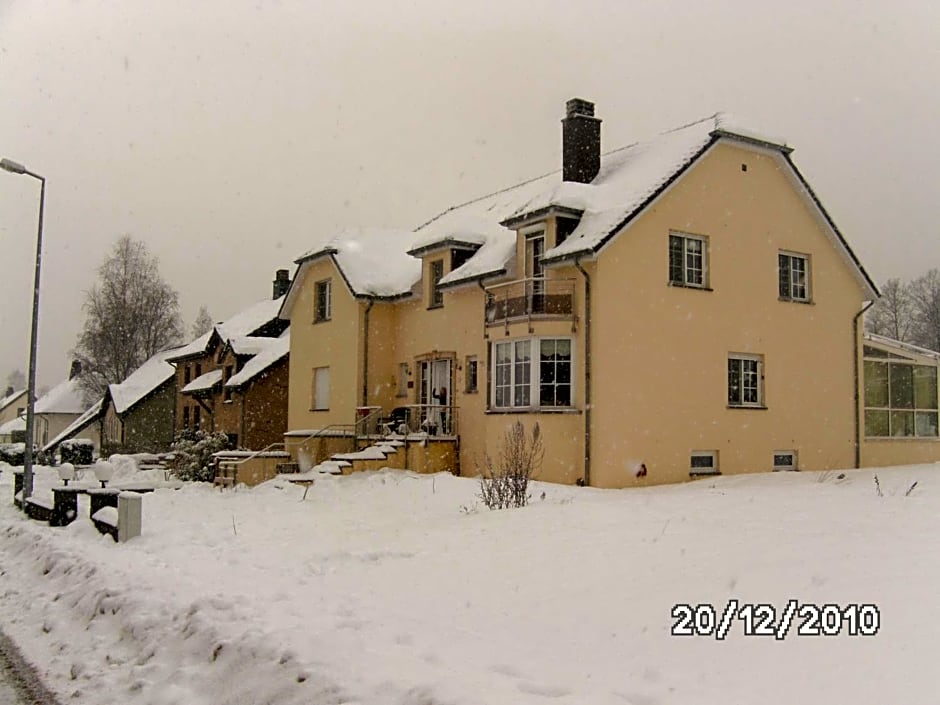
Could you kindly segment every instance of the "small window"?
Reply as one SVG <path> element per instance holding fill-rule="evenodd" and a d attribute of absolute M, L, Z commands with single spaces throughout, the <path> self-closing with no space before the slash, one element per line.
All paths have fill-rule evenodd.
<path fill-rule="evenodd" d="M 781 253 L 778 255 L 779 289 L 779 296 L 781 300 L 801 302 L 810 302 L 809 269 L 809 258 L 805 255 Z"/>
<path fill-rule="evenodd" d="M 201 363 L 196 363 L 195 366 L 195 378 L 201 377 L 202 373 L 202 368 Z"/>
<path fill-rule="evenodd" d="M 190 406 L 183 406 L 182 424 L 184 429 L 188 429 L 190 424 Z"/>
<path fill-rule="evenodd" d="M 197 430 L 201 430 L 201 409 L 198 405 L 193 408 L 193 427 Z"/>
<path fill-rule="evenodd" d="M 189 383 L 191 380 L 191 370 L 189 364 L 184 364 L 184 385 Z"/>
<path fill-rule="evenodd" d="M 230 449 L 237 449 L 239 446 L 239 437 L 237 433 L 227 433 L 226 435 L 228 443 Z"/>
<path fill-rule="evenodd" d="M 444 303 L 443 296 L 443 292 L 438 285 L 444 274 L 444 263 L 443 259 L 430 261 L 430 281 L 431 291 L 429 308 L 442 307 Z"/>
<path fill-rule="evenodd" d="M 787 450 L 785 451 L 775 451 L 773 455 L 773 471 L 795 471 L 798 469 L 797 464 L 797 456 L 796 451 Z"/>
<path fill-rule="evenodd" d="M 718 451 L 713 450 L 709 451 L 693 451 L 690 456 L 690 475 L 694 476 L 720 474 L 718 463 Z"/>
<path fill-rule="evenodd" d="M 728 405 L 732 407 L 762 407 L 764 403 L 763 396 L 763 361 L 760 356 L 750 355 L 731 355 L 728 359 Z"/>
<path fill-rule="evenodd" d="M 409 367 L 408 363 L 399 363 L 398 368 L 398 380 L 397 397 L 406 397 L 407 395 L 409 371 Z"/>
<path fill-rule="evenodd" d="M 465 363 L 465 370 L 466 384 L 465 389 L 466 393 L 474 393 L 478 392 L 478 360 L 476 356 L 467 356 Z"/>
<path fill-rule="evenodd" d="M 702 288 L 706 288 L 708 284 L 707 275 L 707 241 L 704 237 L 686 235 L 670 234 L 669 239 L 669 280 L 672 285 Z"/>
<path fill-rule="evenodd" d="M 331 320 L 331 280 L 327 279 L 315 283 L 315 311 L 314 322 L 316 323 Z"/>
<path fill-rule="evenodd" d="M 313 410 L 329 410 L 330 383 L 329 367 L 320 367 L 314 369 L 313 394 Z"/>

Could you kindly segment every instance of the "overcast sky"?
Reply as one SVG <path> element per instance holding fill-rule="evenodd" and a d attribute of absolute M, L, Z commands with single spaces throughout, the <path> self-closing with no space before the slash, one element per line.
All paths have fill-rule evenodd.
<path fill-rule="evenodd" d="M 62 380 L 82 321 L 82 292 L 93 284 L 97 267 L 117 237 L 125 233 L 144 241 L 160 261 L 162 275 L 178 292 L 187 331 L 203 303 L 217 321 L 270 294 L 273 273 L 344 225 L 415 227 L 448 206 L 560 167 L 560 124 L 566 99 L 577 96 L 596 102 L 605 151 L 722 110 L 752 128 L 787 139 L 800 166 L 875 280 L 914 277 L 940 264 L 940 236 L 936 220 L 940 176 L 940 3 L 881 0 L 877 2 L 639 0 L 351 2 L 0 0 L 0 153 L 48 177 L 38 369 L 40 384 Z M 0 171 L 0 383 L 14 367 L 26 370 L 39 183 Z"/>

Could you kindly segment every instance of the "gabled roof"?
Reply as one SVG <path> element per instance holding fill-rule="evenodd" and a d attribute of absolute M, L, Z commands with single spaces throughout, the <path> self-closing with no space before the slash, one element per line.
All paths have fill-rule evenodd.
<path fill-rule="evenodd" d="M 57 447 L 60 443 L 73 437 L 79 433 L 101 417 L 104 410 L 104 397 L 96 402 L 43 447 L 43 451 L 48 451 Z"/>
<path fill-rule="evenodd" d="M 221 381 L 223 374 L 223 369 L 215 369 L 205 373 L 193 380 L 180 391 L 183 393 L 191 393 L 210 390 L 217 385 Z"/>
<path fill-rule="evenodd" d="M 21 390 L 15 391 L 9 395 L 0 399 L 0 413 L 9 406 L 15 403 L 18 399 L 26 394 L 27 390 L 22 388 Z"/>
<path fill-rule="evenodd" d="M 224 385 L 228 388 L 238 388 L 242 387 L 283 359 L 288 356 L 290 347 L 290 337 L 289 330 L 276 339 L 257 339 L 265 341 L 265 347 L 251 358 L 239 372 L 231 377 Z"/>
<path fill-rule="evenodd" d="M 173 377 L 176 369 L 166 361 L 176 354 L 182 348 L 172 348 L 161 352 L 153 356 L 144 363 L 121 383 L 109 385 L 108 390 L 116 413 L 123 414 Z"/>
<path fill-rule="evenodd" d="M 414 232 L 399 229 L 351 228 L 337 233 L 325 244 L 306 253 L 296 260 L 297 265 L 325 256 L 332 256 L 354 296 L 396 297 L 408 293 L 421 276 L 421 264 L 408 254 L 414 238 Z"/>
<path fill-rule="evenodd" d="M 298 267 L 280 312 L 282 318 L 289 319 L 291 308 L 303 283 L 304 276 L 309 264 L 324 258 L 332 258 L 352 296 L 385 299 L 395 299 L 409 295 L 421 276 L 421 261 L 408 254 L 414 239 L 414 232 L 399 229 L 351 228 L 339 232 L 322 245 L 307 252 L 296 260 Z"/>
<path fill-rule="evenodd" d="M 732 125 L 729 116 L 720 113 L 664 133 L 651 140 L 630 145 L 602 155 L 600 171 L 590 184 L 563 182 L 561 169 L 449 209 L 418 228 L 412 250 L 427 251 L 452 237 L 480 243 L 480 249 L 463 264 L 441 279 L 441 285 L 453 285 L 505 274 L 515 251 L 515 233 L 504 226 L 522 222 L 534 213 L 555 211 L 581 215 L 578 225 L 564 242 L 546 252 L 543 259 L 547 263 L 595 256 L 611 238 L 623 229 L 718 141 L 727 140 L 778 153 L 790 168 L 832 234 L 832 240 L 856 273 L 861 286 L 874 299 L 877 289 L 790 158 L 791 148 L 781 141 L 764 137 Z"/>
<path fill-rule="evenodd" d="M 278 313 L 283 302 L 284 296 L 274 299 L 265 299 L 254 304 L 234 315 L 225 321 L 214 325 L 212 330 L 195 339 L 188 344 L 177 349 L 166 360 L 173 361 L 200 356 L 206 353 L 210 347 L 210 342 L 214 337 L 224 345 L 230 338 L 250 336 L 278 319 Z"/>
<path fill-rule="evenodd" d="M 82 414 L 86 409 L 83 399 L 83 393 L 79 384 L 79 379 L 76 377 L 59 383 L 34 403 L 34 414 Z"/>

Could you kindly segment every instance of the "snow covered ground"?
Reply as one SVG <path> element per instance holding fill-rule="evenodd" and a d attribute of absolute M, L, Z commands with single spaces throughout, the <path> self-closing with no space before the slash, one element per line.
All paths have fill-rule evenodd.
<path fill-rule="evenodd" d="M 303 488 L 279 481 L 223 493 L 201 484 L 144 496 L 144 535 L 121 546 L 97 534 L 87 519 L 58 530 L 30 521 L 12 507 L 9 468 L 0 477 L 0 596 L 5 630 L 35 663 L 65 704 L 207 704 L 584 705 L 864 703 L 936 703 L 940 687 L 940 465 L 877 470 L 883 497 L 877 494 L 872 472 L 768 474 L 710 479 L 680 486 L 610 491 L 536 484 L 528 509 L 492 512 L 478 506 L 476 481 L 444 475 L 422 476 L 390 471 L 319 480 L 302 502 Z M 744 635 L 745 621 L 734 618 L 726 638 L 672 635 L 674 603 L 714 604 L 719 621 L 728 599 L 773 605 L 778 624 L 787 602 L 878 605 L 880 621 L 877 634 L 825 636 L 799 636 L 799 615 L 785 638 Z M 40 490 L 57 482 L 53 471 L 41 467 L 36 483 Z"/>

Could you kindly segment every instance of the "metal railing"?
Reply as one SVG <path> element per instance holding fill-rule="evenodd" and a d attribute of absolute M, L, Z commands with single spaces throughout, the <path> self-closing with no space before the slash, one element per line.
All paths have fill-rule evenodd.
<path fill-rule="evenodd" d="M 458 434 L 458 406 L 442 404 L 409 404 L 396 407 L 379 422 L 382 429 L 385 434 L 396 433 L 406 435 L 412 433 L 426 433 L 432 437 L 452 437 Z"/>
<path fill-rule="evenodd" d="M 575 279 L 528 278 L 486 287 L 484 311 L 486 325 L 495 325 L 509 320 L 536 316 L 543 317 L 572 318 L 575 314 L 574 305 Z"/>

